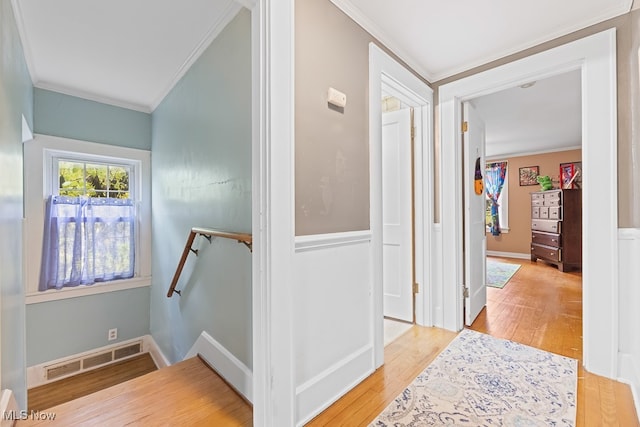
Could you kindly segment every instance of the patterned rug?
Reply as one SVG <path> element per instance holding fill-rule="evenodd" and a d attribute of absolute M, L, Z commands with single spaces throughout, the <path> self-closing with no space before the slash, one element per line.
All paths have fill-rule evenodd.
<path fill-rule="evenodd" d="M 486 285 L 492 287 L 503 288 L 515 273 L 522 265 L 505 263 L 489 260 L 486 263 L 487 269 L 487 280 Z"/>
<path fill-rule="evenodd" d="M 523 426 L 574 426 L 576 417 L 577 360 L 561 356 L 516 343 L 469 330 L 463 330 L 449 345 L 370 425 L 378 427 L 387 426 Z"/>

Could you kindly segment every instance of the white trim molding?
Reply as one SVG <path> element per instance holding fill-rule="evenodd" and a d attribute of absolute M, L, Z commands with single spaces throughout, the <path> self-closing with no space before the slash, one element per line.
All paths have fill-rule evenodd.
<path fill-rule="evenodd" d="M 502 257 L 506 258 L 523 259 L 529 260 L 531 258 L 531 254 L 529 253 L 517 253 L 511 252 L 493 251 L 487 250 L 486 254 L 489 256 Z"/>
<path fill-rule="evenodd" d="M 640 281 L 640 240 L 640 228 L 625 228 L 618 231 L 620 277 L 619 300 L 619 313 L 620 335 L 618 358 L 618 379 L 630 385 L 633 395 L 637 414 L 640 414 L 640 328 L 640 312 L 638 308 L 640 304 L 640 289 L 638 285 Z"/>
<path fill-rule="evenodd" d="M 251 370 L 238 359 L 221 344 L 208 334 L 207 332 L 203 331 L 192 347 L 187 353 L 184 359 L 192 358 L 198 355 L 228 383 L 248 401 L 253 403 L 253 376 Z"/>
<path fill-rule="evenodd" d="M 295 227 L 294 198 L 294 1 L 258 0 L 252 11 L 252 218 L 253 247 L 252 266 L 253 421 L 255 426 L 290 426 L 295 424 L 295 368 L 293 332 L 293 294 L 295 289 L 293 281 L 294 231 Z"/>
<path fill-rule="evenodd" d="M 2 414 L 2 418 L 0 422 L 0 427 L 13 427 L 16 423 L 16 419 L 22 419 L 24 414 L 25 415 L 29 414 L 25 411 L 21 411 L 18 405 L 12 390 L 8 389 L 4 389 L 1 393 L 0 400 L 0 413 Z"/>
<path fill-rule="evenodd" d="M 449 179 L 440 179 L 441 206 L 443 275 L 444 327 L 453 330 L 462 329 L 463 298 L 462 293 L 463 276 L 462 191 L 460 118 L 461 103 L 483 95 L 573 70 L 581 70 L 582 76 L 583 194 L 583 240 L 589 244 L 583 246 L 583 306 L 584 358 L 585 368 L 594 373 L 611 378 L 617 375 L 618 323 L 618 241 L 617 221 L 618 199 L 617 174 L 617 130 L 616 33 L 614 28 L 444 85 L 439 89 L 441 130 L 441 171 L 447 171 Z"/>
<path fill-rule="evenodd" d="M 380 366 L 384 363 L 383 300 L 382 266 L 383 262 L 382 229 L 382 94 L 383 90 L 401 100 L 406 105 L 414 109 L 415 130 L 414 147 L 414 214 L 415 276 L 420 289 L 415 298 L 415 311 L 416 323 L 423 326 L 433 326 L 432 300 L 433 286 L 431 272 L 434 267 L 432 260 L 432 229 L 434 208 L 433 183 L 434 178 L 433 165 L 433 91 L 427 84 L 385 52 L 374 43 L 369 43 L 369 148 L 371 252 L 371 277 L 373 288 L 373 309 L 371 321 L 374 327 L 375 368 Z"/>
<path fill-rule="evenodd" d="M 308 250 L 314 250 L 324 248 L 329 248 L 372 241 L 371 240 L 371 230 L 365 230 L 361 231 L 346 232 L 315 235 L 296 236 L 295 241 L 295 251 L 300 252 Z"/>

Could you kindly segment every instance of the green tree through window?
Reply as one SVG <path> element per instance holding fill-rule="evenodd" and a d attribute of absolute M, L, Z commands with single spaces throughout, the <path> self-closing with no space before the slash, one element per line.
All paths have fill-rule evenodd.
<path fill-rule="evenodd" d="M 91 163 L 68 160 L 58 160 L 58 167 L 59 183 L 58 194 L 71 197 L 83 196 L 96 197 L 103 197 L 126 199 L 130 198 L 129 184 L 130 180 L 130 166 L 111 164 L 103 164 Z"/>

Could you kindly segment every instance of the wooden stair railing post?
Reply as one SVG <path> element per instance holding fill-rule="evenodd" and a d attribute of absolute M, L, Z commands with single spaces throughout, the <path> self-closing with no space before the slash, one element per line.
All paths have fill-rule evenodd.
<path fill-rule="evenodd" d="M 197 227 L 192 227 L 176 271 L 173 278 L 168 292 L 166 297 L 171 297 L 174 292 L 181 296 L 181 291 L 175 289 L 176 286 L 189 253 L 192 252 L 198 255 L 198 250 L 193 249 L 192 245 L 196 235 L 201 235 L 206 238 L 207 238 L 211 244 L 211 237 L 218 237 L 236 240 L 246 246 L 252 253 L 252 235 L 245 233 L 237 233 Z"/>

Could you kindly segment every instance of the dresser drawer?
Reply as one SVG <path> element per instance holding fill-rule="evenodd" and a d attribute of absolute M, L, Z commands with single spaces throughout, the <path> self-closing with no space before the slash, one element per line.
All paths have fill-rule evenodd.
<path fill-rule="evenodd" d="M 532 232 L 532 236 L 531 238 L 532 244 L 536 244 L 549 246 L 559 248 L 557 247 L 561 247 L 561 235 L 557 234 Z"/>
<path fill-rule="evenodd" d="M 557 206 L 553 207 L 553 206 L 548 208 L 549 210 L 549 219 L 554 219 L 558 220 L 562 219 L 561 211 L 562 213 L 561 207 Z"/>
<path fill-rule="evenodd" d="M 540 217 L 540 207 L 538 206 L 533 206 L 531 215 L 532 219 L 539 219 Z"/>
<path fill-rule="evenodd" d="M 543 206 L 538 208 L 540 209 L 539 213 L 539 218 L 544 219 L 548 219 L 550 218 L 549 213 L 549 207 Z"/>
<path fill-rule="evenodd" d="M 544 199 L 532 199 L 532 206 L 544 206 L 544 202 L 545 203 Z"/>
<path fill-rule="evenodd" d="M 561 199 L 557 198 L 555 199 L 545 199 L 544 202 L 544 206 L 560 206 L 561 204 Z"/>
<path fill-rule="evenodd" d="M 561 192 L 552 192 L 548 193 L 544 193 L 544 199 L 546 203 L 557 202 L 559 203 L 561 199 Z"/>
<path fill-rule="evenodd" d="M 532 230 L 553 233 L 562 233 L 561 227 L 562 221 L 539 219 L 535 219 L 537 220 L 532 220 L 532 224 L 531 226 Z"/>
<path fill-rule="evenodd" d="M 537 244 L 531 244 L 531 255 L 534 256 L 552 261 L 559 262 L 561 261 L 561 249 Z"/>

